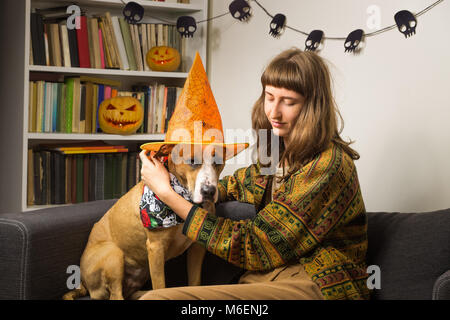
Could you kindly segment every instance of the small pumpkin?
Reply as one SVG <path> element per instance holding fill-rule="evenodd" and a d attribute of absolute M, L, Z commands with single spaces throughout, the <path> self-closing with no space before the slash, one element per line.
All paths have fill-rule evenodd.
<path fill-rule="evenodd" d="M 146 55 L 146 60 L 149 67 L 154 71 L 174 71 L 178 69 L 181 60 L 179 52 L 175 49 L 171 47 L 163 46 L 158 46 L 150 48 Z"/>
<path fill-rule="evenodd" d="M 126 135 L 135 133 L 139 129 L 142 124 L 143 120 L 144 111 L 140 101 L 133 97 L 125 96 L 121 96 L 104 100 L 100 105 L 98 113 L 99 121 L 99 125 L 102 131 L 106 133 Z"/>

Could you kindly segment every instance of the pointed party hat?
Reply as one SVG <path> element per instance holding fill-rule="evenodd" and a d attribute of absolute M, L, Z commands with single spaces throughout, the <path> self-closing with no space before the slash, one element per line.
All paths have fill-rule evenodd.
<path fill-rule="evenodd" d="M 197 52 L 193 63 L 173 113 L 168 123 L 167 133 L 163 142 L 151 142 L 141 145 L 142 150 L 157 151 L 164 145 L 188 144 L 193 145 L 199 144 L 206 145 L 223 146 L 226 150 L 226 154 L 234 156 L 249 146 L 249 143 L 235 143 L 225 144 L 221 117 L 215 100 L 202 62 L 199 53 Z"/>

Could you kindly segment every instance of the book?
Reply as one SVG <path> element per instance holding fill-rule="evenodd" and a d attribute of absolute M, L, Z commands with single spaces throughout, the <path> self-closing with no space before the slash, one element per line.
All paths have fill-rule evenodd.
<path fill-rule="evenodd" d="M 139 27 L 139 33 L 141 38 L 142 50 L 143 62 L 144 70 L 146 71 L 150 71 L 150 69 L 147 63 L 146 58 L 147 52 L 151 49 L 148 47 L 148 43 L 147 30 L 146 24 L 140 24 Z"/>
<path fill-rule="evenodd" d="M 89 155 L 86 155 L 82 157 L 83 161 L 83 202 L 85 202 L 89 201 L 89 173 L 90 169 L 89 166 L 90 162 L 89 159 Z"/>
<path fill-rule="evenodd" d="M 73 123 L 73 113 L 74 91 L 74 86 L 75 78 L 68 78 L 65 80 L 66 88 L 66 102 L 65 107 L 66 105 L 65 112 L 66 115 L 65 120 L 65 128 L 64 132 L 68 133 L 72 133 Z"/>
<path fill-rule="evenodd" d="M 102 31 L 99 27 L 98 31 L 99 45 L 100 49 L 101 67 L 103 69 L 107 68 L 106 67 L 105 64 L 104 49 L 103 40 Z"/>
<path fill-rule="evenodd" d="M 86 133 L 86 87 L 84 83 L 80 84 L 80 120 L 78 132 L 81 133 Z"/>
<path fill-rule="evenodd" d="M 51 132 L 57 132 L 57 126 L 58 106 L 58 83 L 52 83 L 52 99 L 51 118 Z"/>
<path fill-rule="evenodd" d="M 127 23 L 123 17 L 119 17 L 119 22 L 121 29 L 128 61 L 130 70 L 139 70 L 137 69 L 136 60 L 134 54 L 134 49 L 131 37 L 130 25 Z"/>
<path fill-rule="evenodd" d="M 93 115 L 93 111 L 94 105 L 93 100 L 94 88 L 93 90 L 94 84 L 91 82 L 86 82 L 85 85 L 85 107 L 86 113 L 85 111 L 86 116 L 85 133 L 94 133 L 93 130 L 92 123 L 93 123 L 92 119 Z"/>
<path fill-rule="evenodd" d="M 105 157 L 104 164 L 104 199 L 113 199 L 114 187 L 113 185 L 114 179 L 113 156 L 113 154 L 105 154 L 104 157 Z"/>
<path fill-rule="evenodd" d="M 44 25 L 42 15 L 35 13 L 31 13 L 30 20 L 31 36 L 33 52 L 33 61 L 35 65 L 46 65 L 46 56 L 44 38 Z"/>
<path fill-rule="evenodd" d="M 27 152 L 27 204 L 28 206 L 33 205 L 35 200 L 34 191 L 34 180 L 33 182 L 34 175 L 33 150 L 29 148 Z"/>
<path fill-rule="evenodd" d="M 103 200 L 104 198 L 104 187 L 105 183 L 104 179 L 105 175 L 105 155 L 103 154 L 97 154 L 96 156 L 95 154 L 96 162 L 95 184 L 95 199 L 98 200 Z"/>
<path fill-rule="evenodd" d="M 87 27 L 87 17 L 85 16 L 81 16 L 79 17 L 80 21 L 80 29 L 76 29 L 77 41 L 78 51 L 79 63 L 80 67 L 85 68 L 90 68 L 91 64 L 89 50 L 88 30 Z"/>
<path fill-rule="evenodd" d="M 72 196 L 71 186 L 72 182 L 71 181 L 71 171 L 72 157 L 74 156 L 68 155 L 66 156 L 65 157 L 65 203 L 71 203 L 71 194 Z"/>
<path fill-rule="evenodd" d="M 87 17 L 87 25 L 88 43 L 88 47 L 90 63 L 90 67 L 93 68 L 97 68 L 96 65 L 96 59 L 94 53 L 93 35 L 92 24 L 91 22 L 92 18 Z"/>
<path fill-rule="evenodd" d="M 77 33 L 76 29 L 69 29 L 67 30 L 68 34 L 68 39 L 70 55 L 71 67 L 80 67 L 79 61 L 78 50 Z"/>
<path fill-rule="evenodd" d="M 112 59 L 114 63 L 114 67 L 119 69 L 123 69 L 123 65 L 120 56 L 117 42 L 112 23 L 111 16 L 109 12 L 105 12 L 106 21 L 107 31 L 111 40 L 111 45 L 112 43 L 111 49 L 112 55 Z"/>
<path fill-rule="evenodd" d="M 80 101 L 81 89 L 80 78 L 75 77 L 74 79 L 73 77 L 73 93 L 72 114 L 72 133 L 80 133 L 80 112 L 81 106 Z"/>
<path fill-rule="evenodd" d="M 121 82 L 119 81 L 108 79 L 90 76 L 82 75 L 79 76 L 81 82 L 91 82 L 96 84 L 100 84 L 107 85 L 115 87 L 119 87 L 121 86 Z"/>
<path fill-rule="evenodd" d="M 83 193 L 84 183 L 84 160 L 82 155 L 76 155 L 75 158 L 76 165 L 75 166 L 76 181 L 75 196 L 75 203 L 79 203 L 83 202 L 83 198 L 84 192 Z"/>
<path fill-rule="evenodd" d="M 98 22 L 96 18 L 88 18 L 88 22 L 90 27 L 88 30 L 90 30 L 90 35 L 92 46 L 93 47 L 90 47 L 94 61 L 93 66 L 95 68 L 101 69 L 101 64 L 100 47 L 98 33 Z"/>
<path fill-rule="evenodd" d="M 105 27 L 106 22 L 106 18 L 104 17 L 99 17 L 99 30 L 101 30 L 103 44 L 104 48 L 105 62 L 105 67 L 109 69 L 114 67 L 113 62 L 111 56 L 112 54 L 111 49 L 112 43 L 111 45 L 111 40 L 108 35 L 106 25 Z"/>
<path fill-rule="evenodd" d="M 71 61 L 70 54 L 69 41 L 68 32 L 66 24 L 62 23 L 59 25 L 60 37 L 60 41 L 62 49 L 62 65 L 65 67 L 71 67 Z"/>
<path fill-rule="evenodd" d="M 123 70 L 129 70 L 130 66 L 128 62 L 128 59 L 125 47 L 124 40 L 121 29 L 119 19 L 117 16 L 112 16 L 114 17 L 111 17 L 114 33 L 118 47 L 118 51 L 123 65 Z"/>

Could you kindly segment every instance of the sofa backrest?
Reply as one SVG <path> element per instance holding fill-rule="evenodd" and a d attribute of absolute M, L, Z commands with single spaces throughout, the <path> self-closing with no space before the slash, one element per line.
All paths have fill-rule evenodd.
<path fill-rule="evenodd" d="M 367 257 L 368 265 L 377 265 L 380 269 L 380 289 L 374 289 L 372 293 L 373 299 L 423 299 L 442 298 L 444 294 L 448 298 L 450 285 L 448 277 L 445 284 L 446 292 L 440 292 L 440 296 L 433 296 L 433 288 L 438 289 L 437 279 L 450 269 L 450 209 L 437 211 L 424 213 L 388 213 L 382 212 L 368 213 L 368 253 Z M 442 282 L 440 288 L 445 288 Z"/>

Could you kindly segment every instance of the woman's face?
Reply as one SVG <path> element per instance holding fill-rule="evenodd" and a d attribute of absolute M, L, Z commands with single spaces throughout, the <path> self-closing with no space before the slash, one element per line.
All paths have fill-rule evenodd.
<path fill-rule="evenodd" d="M 266 85 L 265 90 L 265 94 L 264 105 L 265 113 L 272 126 L 274 134 L 281 137 L 286 138 L 288 137 L 296 121 L 304 102 L 304 97 L 300 94 L 294 91 L 283 88 L 280 88 Z"/>

